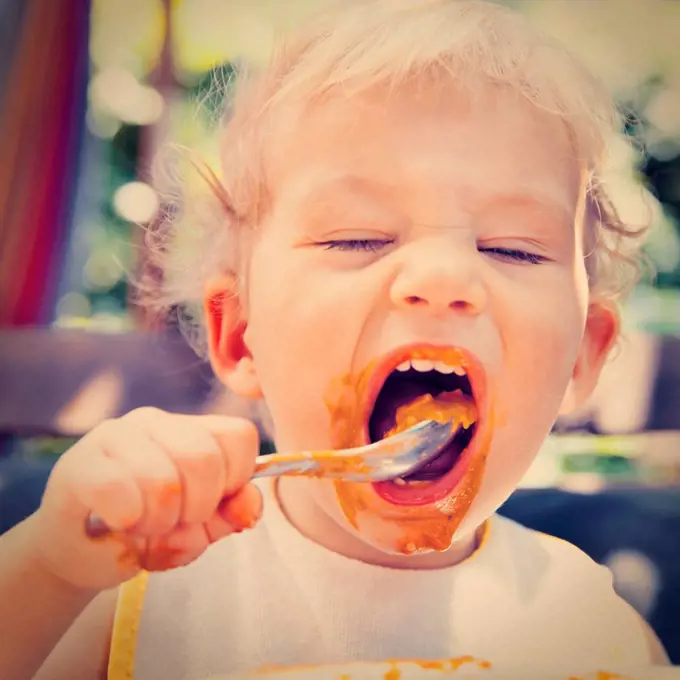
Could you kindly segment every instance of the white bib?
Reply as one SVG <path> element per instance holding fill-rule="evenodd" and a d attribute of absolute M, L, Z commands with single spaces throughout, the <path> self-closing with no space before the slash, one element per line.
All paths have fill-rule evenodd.
<path fill-rule="evenodd" d="M 410 668 L 425 671 L 422 661 L 440 660 L 430 670 L 480 675 L 529 672 L 566 678 L 586 670 L 640 667 L 649 663 L 646 641 L 635 612 L 613 592 L 611 574 L 569 543 L 532 531 L 498 515 L 491 518 L 486 536 L 477 552 L 461 564 L 441 570 L 399 570 L 370 565 L 335 554 L 302 536 L 282 515 L 270 480 L 260 484 L 266 504 L 263 519 L 255 529 L 222 540 L 190 566 L 164 573 L 143 574 L 121 588 L 111 653 L 109 680 L 203 680 L 211 676 L 234 674 L 238 677 L 265 667 L 318 666 L 356 662 L 385 662 L 389 671 L 391 660 L 422 660 Z"/>

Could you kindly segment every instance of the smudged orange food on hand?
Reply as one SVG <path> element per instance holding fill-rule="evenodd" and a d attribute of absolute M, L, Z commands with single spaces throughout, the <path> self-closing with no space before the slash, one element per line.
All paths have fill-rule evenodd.
<path fill-rule="evenodd" d="M 412 401 L 399 407 L 396 412 L 395 424 L 384 436 L 391 436 L 410 428 L 422 421 L 430 420 L 440 423 L 452 422 L 452 428 L 459 424 L 466 429 L 477 420 L 477 409 L 471 397 L 465 394 L 460 389 L 452 392 L 444 392 L 436 396 L 426 393 L 419 396 Z"/>
<path fill-rule="evenodd" d="M 170 546 L 167 537 L 149 538 L 135 537 L 125 532 L 113 531 L 100 536 L 88 537 L 90 541 L 109 544 L 116 549 L 116 562 L 122 574 L 130 574 L 139 570 L 150 571 L 164 571 L 174 568 L 179 565 L 184 553 L 182 549 Z"/>
<path fill-rule="evenodd" d="M 173 506 L 173 504 L 180 502 L 182 495 L 182 485 L 178 482 L 172 482 L 163 485 L 158 492 L 156 500 L 157 507 L 165 508 Z"/>

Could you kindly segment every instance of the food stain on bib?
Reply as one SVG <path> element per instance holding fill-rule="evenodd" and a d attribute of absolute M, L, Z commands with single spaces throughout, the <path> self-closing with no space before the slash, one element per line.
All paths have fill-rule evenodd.
<path fill-rule="evenodd" d="M 404 660 L 389 660 L 390 668 L 383 676 L 383 680 L 400 680 L 403 674 L 401 667 L 411 664 L 416 666 L 424 670 L 439 671 L 443 673 L 454 672 L 467 665 L 475 665 L 481 669 L 487 669 L 491 668 L 491 663 L 487 661 L 477 659 L 469 655 L 441 660 L 426 660 L 422 659 Z"/>
<path fill-rule="evenodd" d="M 632 678 L 615 673 L 600 670 L 595 674 L 594 680 L 633 680 Z M 570 676 L 567 680 L 585 680 L 585 678 L 581 676 Z"/>
<path fill-rule="evenodd" d="M 489 661 L 478 659 L 470 655 L 441 659 L 390 659 L 380 662 L 351 662 L 343 666 L 310 665 L 306 664 L 292 666 L 266 665 L 259 668 L 254 675 L 270 675 L 285 674 L 292 677 L 292 673 L 303 675 L 307 673 L 315 673 L 326 670 L 326 677 L 331 675 L 338 680 L 349 680 L 353 678 L 366 677 L 366 671 L 370 670 L 370 677 L 380 677 L 384 680 L 401 680 L 404 676 L 409 677 L 415 668 L 447 674 L 474 666 L 483 670 L 489 669 L 493 666 Z M 334 674 L 339 671 L 338 675 Z"/>
<path fill-rule="evenodd" d="M 477 659 L 469 655 L 442 660 L 414 660 L 411 662 L 423 669 L 430 670 L 451 671 L 455 671 L 463 666 L 472 664 L 484 669 L 491 668 L 491 663 L 487 661 Z"/>

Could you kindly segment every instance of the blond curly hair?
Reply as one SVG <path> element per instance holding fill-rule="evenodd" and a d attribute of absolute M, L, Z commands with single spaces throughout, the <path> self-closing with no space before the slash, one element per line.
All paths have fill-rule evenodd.
<path fill-rule="evenodd" d="M 536 29 L 523 15 L 486 0 L 344 0 L 340 5 L 313 18 L 275 49 L 267 67 L 257 74 L 242 70 L 236 77 L 216 84 L 217 94 L 225 100 L 220 126 L 220 171 L 215 171 L 189 155 L 190 165 L 202 179 L 204 191 L 188 190 L 173 172 L 174 187 L 164 216 L 162 228 L 149 231 L 154 266 L 162 271 L 164 287 L 153 289 L 155 302 L 181 310 L 196 346 L 201 346 L 200 306 L 207 280 L 220 271 L 231 270 L 245 280 L 250 240 L 270 208 L 271 192 L 266 171 L 269 147 L 282 118 L 304 114 L 305 107 L 338 87 L 344 96 L 358 95 L 377 86 L 395 87 L 409 79 L 422 77 L 451 79 L 463 91 L 470 93 L 489 82 L 513 88 L 534 105 L 562 120 L 569 132 L 575 151 L 588 171 L 586 191 L 586 266 L 592 295 L 617 302 L 630 290 L 639 275 L 640 243 L 646 228 L 624 224 L 606 195 L 602 172 L 612 140 L 621 138 L 622 121 L 608 89 L 560 44 Z"/>

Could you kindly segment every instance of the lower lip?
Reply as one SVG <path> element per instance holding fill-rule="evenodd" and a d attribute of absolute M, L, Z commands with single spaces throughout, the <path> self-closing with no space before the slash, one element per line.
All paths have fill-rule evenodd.
<path fill-rule="evenodd" d="M 457 488 L 463 479 L 473 457 L 474 447 L 478 432 L 476 430 L 471 441 L 456 461 L 452 469 L 439 478 L 427 483 L 419 483 L 415 485 L 404 484 L 406 485 L 397 484 L 392 481 L 378 482 L 372 484 L 374 490 L 379 497 L 393 505 L 404 506 L 419 506 L 433 504 L 455 493 Z"/>

